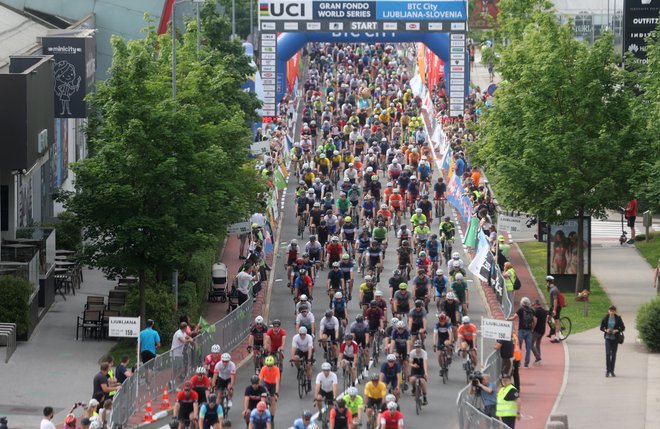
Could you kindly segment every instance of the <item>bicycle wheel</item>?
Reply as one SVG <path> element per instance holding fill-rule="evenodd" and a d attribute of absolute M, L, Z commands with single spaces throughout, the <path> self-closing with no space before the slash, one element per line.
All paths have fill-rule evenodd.
<path fill-rule="evenodd" d="M 297 380 L 298 378 L 298 389 L 299 397 L 301 400 L 306 392 L 306 382 L 304 374 L 304 368 L 303 370 L 302 368 L 298 370 Z"/>
<path fill-rule="evenodd" d="M 560 318 L 559 323 L 560 321 L 559 340 L 563 341 L 568 338 L 572 330 L 572 323 L 571 319 L 565 316 Z"/>
<path fill-rule="evenodd" d="M 472 365 L 471 360 L 469 357 L 465 365 L 466 379 L 466 383 L 470 383 L 470 378 L 472 374 Z"/>
<path fill-rule="evenodd" d="M 415 402 L 416 414 L 419 415 L 421 410 L 422 404 L 421 386 L 420 385 L 419 379 L 416 379 L 415 384 Z"/>

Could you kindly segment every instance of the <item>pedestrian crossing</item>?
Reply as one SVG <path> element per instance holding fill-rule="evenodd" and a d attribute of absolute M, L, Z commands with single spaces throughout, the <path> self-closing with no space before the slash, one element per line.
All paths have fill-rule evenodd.
<path fill-rule="evenodd" d="M 622 232 L 621 223 L 620 221 L 606 220 L 598 220 L 592 218 L 591 224 L 592 232 L 591 231 L 592 240 L 604 240 L 613 239 L 618 240 Z M 636 223 L 636 234 L 641 234 L 645 233 L 645 229 L 641 223 Z M 630 228 L 624 224 L 624 228 L 629 239 L 630 237 Z M 660 225 L 654 225 L 651 229 L 657 232 L 660 232 Z"/>

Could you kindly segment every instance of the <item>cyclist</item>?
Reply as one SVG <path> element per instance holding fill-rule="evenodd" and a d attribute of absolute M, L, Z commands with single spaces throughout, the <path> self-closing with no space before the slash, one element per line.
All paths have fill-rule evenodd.
<path fill-rule="evenodd" d="M 350 257 L 350 254 L 344 253 L 341 260 L 339 264 L 340 271 L 343 273 L 344 283 L 344 292 L 347 296 L 349 301 L 352 299 L 353 277 L 353 272 L 352 274 L 354 264 Z"/>
<path fill-rule="evenodd" d="M 346 401 L 341 397 L 336 401 L 336 405 L 330 410 L 329 419 L 329 429 L 350 429 L 353 425 L 353 415 L 351 411 L 347 406 Z"/>
<path fill-rule="evenodd" d="M 292 239 L 287 247 L 287 261 L 286 265 L 287 269 L 287 276 L 290 280 L 289 281 L 289 285 L 290 289 L 293 285 L 292 283 L 293 275 L 293 266 L 297 261 L 299 257 L 300 249 L 298 248 L 298 244 L 296 239 Z"/>
<path fill-rule="evenodd" d="M 386 384 L 384 385 L 391 385 L 393 393 L 398 399 L 399 395 L 399 388 L 398 386 L 402 371 L 401 367 L 394 354 L 389 354 L 386 361 L 381 365 L 380 372 L 380 380 Z"/>
<path fill-rule="evenodd" d="M 261 402 L 263 397 L 268 395 L 267 388 L 260 384 L 260 377 L 257 375 L 252 375 L 250 379 L 250 384 L 246 387 L 244 395 L 244 406 L 242 414 L 248 425 L 252 411 L 257 407 L 257 404 Z"/>
<path fill-rule="evenodd" d="M 398 410 L 398 406 L 396 402 L 389 402 L 387 405 L 387 410 L 380 414 L 380 429 L 404 429 L 403 414 Z"/>
<path fill-rule="evenodd" d="M 353 221 L 352 216 L 344 216 L 344 224 L 342 225 L 341 232 L 342 241 L 344 248 L 347 252 L 351 249 L 349 255 L 355 253 L 355 247 L 357 228 Z"/>
<path fill-rule="evenodd" d="M 364 396 L 367 402 L 366 405 L 367 419 L 370 420 L 373 413 L 374 408 L 378 410 L 387 394 L 387 386 L 381 379 L 380 375 L 377 373 L 372 373 L 369 382 L 365 385 Z"/>
<path fill-rule="evenodd" d="M 403 374 L 407 375 L 407 358 L 409 354 L 412 336 L 410 332 L 407 328 L 404 321 L 400 320 L 396 322 L 395 329 L 391 329 L 390 340 L 390 348 L 389 353 L 397 356 L 403 364 Z"/>
<path fill-rule="evenodd" d="M 256 409 L 253 409 L 249 417 L 249 424 L 248 429 L 272 429 L 272 424 L 271 415 L 267 408 L 267 404 L 263 401 L 257 402 Z"/>
<path fill-rule="evenodd" d="M 427 256 L 426 252 L 422 250 L 422 251 L 419 252 L 418 257 L 416 260 L 416 267 L 418 271 L 418 273 L 421 272 L 428 273 L 431 267 L 431 259 Z"/>
<path fill-rule="evenodd" d="M 184 382 L 184 389 L 177 393 L 176 401 L 174 408 L 173 415 L 177 417 L 178 422 L 178 429 L 183 429 L 189 426 L 192 419 L 198 419 L 198 397 L 197 392 L 193 391 L 191 381 Z"/>
<path fill-rule="evenodd" d="M 423 251 L 426 247 L 426 241 L 428 240 L 430 233 L 430 229 L 427 225 L 427 221 L 423 218 L 417 221 L 417 226 L 414 227 L 413 232 L 413 244 L 417 251 Z M 430 260 L 429 263 L 430 266 Z"/>
<path fill-rule="evenodd" d="M 364 278 L 365 282 L 361 284 L 359 289 L 360 291 L 360 303 L 363 309 L 366 309 L 375 296 L 374 295 L 376 288 L 376 283 L 371 275 L 366 275 Z"/>
<path fill-rule="evenodd" d="M 420 193 L 420 188 L 419 184 L 415 175 L 410 177 L 410 182 L 407 189 L 410 207 L 414 207 Z M 419 213 L 421 214 L 421 208 Z M 416 213 L 417 215 L 417 210 Z M 411 221 L 412 223 L 412 218 Z"/>
<path fill-rule="evenodd" d="M 399 270 L 406 270 L 408 277 L 412 266 L 412 259 L 413 249 L 409 245 L 409 241 L 405 239 L 401 241 L 401 246 L 397 250 L 397 265 Z M 401 226 L 402 232 L 405 226 L 406 225 Z"/>
<path fill-rule="evenodd" d="M 441 214 L 444 214 L 445 208 L 445 201 L 446 185 L 443 180 L 443 176 L 439 176 L 437 181 L 434 185 L 434 200 L 439 202 L 441 205 Z"/>
<path fill-rule="evenodd" d="M 211 353 L 205 357 L 204 361 L 204 365 L 207 371 L 208 378 L 213 376 L 213 371 L 216 365 L 221 359 L 220 347 L 218 344 L 214 344 L 211 348 Z"/>
<path fill-rule="evenodd" d="M 372 199 L 371 195 L 365 194 L 362 204 L 362 209 L 361 218 L 365 220 L 370 222 L 370 226 L 374 222 L 372 221 L 375 216 L 376 207 L 376 203 Z"/>
<path fill-rule="evenodd" d="M 347 198 L 347 194 L 345 192 L 341 192 L 339 198 L 336 203 L 337 207 L 337 211 L 339 218 L 340 222 L 343 222 L 344 217 L 349 215 L 350 202 Z"/>
<path fill-rule="evenodd" d="M 414 344 L 414 349 L 409 353 L 410 376 L 410 382 L 413 387 L 413 394 L 415 394 L 414 387 L 416 380 L 419 379 L 422 391 L 423 399 L 423 405 L 428 405 L 427 396 L 428 363 L 427 352 L 422 347 L 422 342 L 418 340 Z"/>
<path fill-rule="evenodd" d="M 319 241 L 317 241 L 316 236 L 312 234 L 309 236 L 309 240 L 305 246 L 305 252 L 309 255 L 310 261 L 314 264 L 315 270 L 319 269 L 322 263 L 322 257 L 323 247 Z"/>
<path fill-rule="evenodd" d="M 392 212 L 389 210 L 389 206 L 385 203 L 382 203 L 376 215 L 379 222 L 379 227 L 384 228 L 386 232 L 391 225 Z M 381 221 L 382 223 L 384 225 L 381 225 Z M 386 236 L 385 239 L 386 241 Z"/>
<path fill-rule="evenodd" d="M 340 269 L 340 262 L 332 262 L 332 269 L 328 273 L 327 278 L 326 289 L 329 297 L 332 298 L 336 292 L 345 290 L 344 275 Z"/>
<path fill-rule="evenodd" d="M 326 208 L 326 214 L 323 219 L 324 220 L 325 220 L 328 227 L 329 232 L 332 234 L 336 234 L 338 229 L 337 226 L 339 222 L 339 220 L 338 216 L 334 214 L 332 208 L 328 208 L 327 210 Z M 324 204 L 327 200 L 328 199 L 324 199 Z M 330 195 L 332 194 L 328 194 L 326 195 Z"/>
<path fill-rule="evenodd" d="M 334 315 L 332 310 L 327 310 L 324 318 L 321 319 L 320 324 L 320 342 L 325 350 L 328 345 L 328 341 L 330 342 L 332 349 L 331 355 L 333 362 L 337 357 L 337 350 L 338 346 L 337 341 L 339 334 L 340 325 L 338 319 Z"/>
<path fill-rule="evenodd" d="M 330 268 L 334 262 L 339 262 L 341 258 L 341 255 L 345 252 L 341 244 L 338 236 L 332 236 L 331 243 L 327 245 L 326 250 L 327 258 L 327 266 Z"/>
<path fill-rule="evenodd" d="M 207 401 L 207 397 L 210 392 L 211 385 L 211 381 L 206 374 L 206 370 L 202 365 L 196 369 L 196 374 L 192 376 L 190 382 L 194 391 L 198 394 L 198 403 L 201 404 Z"/>
<path fill-rule="evenodd" d="M 300 308 L 304 306 L 305 307 L 310 311 L 311 311 L 312 307 L 312 303 L 305 294 L 301 294 L 299 298 L 296 303 L 294 315 L 296 315 L 300 313 Z"/>
<path fill-rule="evenodd" d="M 392 194 L 389 199 L 389 203 L 390 211 L 396 218 L 396 224 L 401 224 L 401 214 L 404 207 L 404 202 L 400 192 L 399 188 L 394 188 Z"/>
<path fill-rule="evenodd" d="M 292 342 L 291 354 L 292 358 L 291 359 L 298 370 L 301 364 L 301 361 L 306 363 L 307 377 L 308 383 L 307 388 L 311 390 L 311 383 L 313 359 L 313 352 L 314 348 L 313 343 L 313 337 L 307 333 L 307 329 L 303 326 L 298 329 L 298 334 L 293 337 Z"/>
<path fill-rule="evenodd" d="M 275 415 L 277 401 L 279 397 L 281 374 L 278 366 L 275 365 L 275 360 L 273 356 L 267 356 L 265 359 L 265 364 L 261 369 L 259 373 L 259 378 L 260 384 L 264 386 L 268 393 L 270 401 L 270 410 L 273 420 Z"/>
<path fill-rule="evenodd" d="M 454 277 L 459 273 L 465 276 L 466 272 L 464 268 L 464 264 L 460 257 L 459 252 L 452 252 L 452 259 L 448 263 L 449 277 Z"/>
<path fill-rule="evenodd" d="M 224 415 L 222 407 L 217 404 L 217 395 L 213 393 L 208 396 L 208 402 L 202 404 L 199 409 L 199 420 L 198 424 L 200 429 L 220 429 L 223 424 L 223 419 Z"/>
<path fill-rule="evenodd" d="M 301 327 L 306 327 L 307 333 L 314 337 L 315 333 L 315 317 L 311 311 L 305 306 L 300 306 L 298 314 L 295 321 L 295 328 L 297 332 Z"/>
<path fill-rule="evenodd" d="M 456 297 L 454 292 L 449 292 L 446 297 L 446 299 L 443 303 L 441 307 L 442 311 L 446 314 L 449 319 L 452 326 L 453 336 L 452 338 L 456 338 L 458 321 L 460 320 L 460 315 L 459 310 L 460 306 L 460 302 L 456 301 Z"/>
<path fill-rule="evenodd" d="M 382 214 L 377 215 L 380 219 L 382 218 L 384 220 L 379 220 L 378 224 L 372 231 L 372 239 L 378 242 L 383 251 L 387 248 L 387 240 L 388 228 L 386 227 L 388 220 L 384 213 L 390 213 L 387 211 L 378 212 Z"/>
<path fill-rule="evenodd" d="M 383 326 L 386 325 L 387 307 L 387 303 L 383 298 L 384 295 L 382 291 L 378 290 L 377 289 L 374 293 L 375 300 L 377 304 L 378 308 L 380 308 L 383 312 Z"/>
<path fill-rule="evenodd" d="M 311 429 L 313 424 L 316 428 L 315 424 L 311 422 L 312 414 L 312 412 L 308 410 L 304 410 L 300 418 L 296 419 L 293 424 L 293 429 Z"/>
<path fill-rule="evenodd" d="M 362 348 L 363 356 L 363 360 L 365 363 L 368 362 L 367 336 L 369 329 L 369 325 L 365 322 L 364 318 L 361 314 L 356 317 L 355 321 L 351 324 L 350 329 L 350 333 L 353 334 L 355 342 Z"/>
<path fill-rule="evenodd" d="M 258 358 L 260 352 L 262 355 L 264 351 L 264 337 L 268 329 L 266 325 L 264 324 L 264 320 L 262 316 L 257 316 L 254 321 L 255 325 L 251 329 L 249 337 L 248 346 L 248 353 L 252 350 L 255 363 Z"/>
<path fill-rule="evenodd" d="M 346 369 L 350 364 L 350 369 L 352 373 L 352 379 L 357 381 L 357 361 L 356 357 L 359 351 L 359 347 L 357 343 L 353 339 L 353 334 L 346 334 L 344 337 L 344 341 L 340 344 L 338 361 L 342 369 Z"/>
<path fill-rule="evenodd" d="M 281 327 L 281 322 L 278 318 L 272 321 L 272 327 L 267 330 L 265 340 L 266 338 L 267 348 L 270 356 L 276 357 L 281 364 L 283 356 L 284 345 L 286 341 L 286 330 Z"/>
<path fill-rule="evenodd" d="M 381 413 L 387 411 L 387 405 L 391 402 L 393 402 L 397 404 L 397 410 L 400 411 L 400 407 L 398 403 L 397 402 L 397 398 L 392 394 L 388 394 L 382 404 L 381 407 L 380 411 Z"/>
<path fill-rule="evenodd" d="M 414 336 L 423 341 L 424 340 L 427 326 L 426 318 L 427 312 L 424 307 L 424 303 L 421 299 L 417 299 L 414 304 L 414 308 L 410 310 L 409 314 L 408 323 L 408 327 L 410 330 L 412 336 Z"/>
<path fill-rule="evenodd" d="M 443 220 L 439 225 L 439 234 L 440 234 L 443 251 L 446 257 L 451 254 L 454 239 L 455 231 L 455 225 L 451 221 L 449 216 L 445 216 Z M 447 261 L 447 262 L 449 266 L 449 261 Z"/>
<path fill-rule="evenodd" d="M 432 284 L 434 292 L 437 312 L 440 312 L 442 301 L 445 295 L 448 282 L 446 277 L 444 276 L 444 272 L 442 269 L 438 269 L 435 271 L 435 275 L 432 280 Z"/>
<path fill-rule="evenodd" d="M 313 284 L 313 280 L 308 274 L 306 269 L 302 268 L 299 270 L 299 274 L 295 281 L 294 286 L 294 296 L 298 301 L 302 295 L 306 295 L 308 298 L 312 296 Z"/>
<path fill-rule="evenodd" d="M 462 315 L 468 315 L 468 300 L 469 296 L 468 291 L 468 286 L 461 273 L 457 273 L 455 276 L 455 280 L 452 282 L 451 287 L 454 293 L 461 304 Z"/>
<path fill-rule="evenodd" d="M 378 305 L 377 301 L 374 299 L 369 302 L 369 308 L 364 310 L 364 316 L 368 323 L 369 327 L 369 332 L 367 338 L 367 345 L 370 349 L 372 347 L 372 343 L 377 333 L 382 332 L 383 327 L 383 323 L 385 316 L 382 310 Z"/>
<path fill-rule="evenodd" d="M 357 427 L 361 425 L 362 414 L 362 410 L 364 406 L 364 402 L 362 396 L 358 394 L 357 388 L 351 385 L 346 391 L 346 393 L 343 397 L 347 408 L 351 411 L 352 417 L 352 422 L 351 429 L 357 429 Z"/>
<path fill-rule="evenodd" d="M 400 269 L 395 269 L 393 272 L 392 277 L 390 277 L 388 281 L 389 289 L 389 299 L 390 305 L 393 305 L 393 297 L 395 293 L 399 290 L 399 285 L 403 280 L 401 274 L 402 274 Z"/>
<path fill-rule="evenodd" d="M 412 279 L 413 287 L 413 296 L 415 300 L 422 300 L 427 311 L 428 311 L 428 304 L 430 301 L 430 287 L 431 281 L 430 277 L 426 273 L 427 271 L 423 269 L 418 269 L 418 274 Z"/>
<path fill-rule="evenodd" d="M 222 353 L 221 360 L 215 367 L 212 383 L 215 388 L 216 392 L 221 392 L 226 391 L 228 402 L 228 408 L 232 408 L 232 400 L 236 374 L 236 367 L 235 363 L 231 361 L 231 355 L 228 353 Z"/>
<path fill-rule="evenodd" d="M 430 239 L 427 240 L 426 245 L 426 251 L 428 256 L 431 260 L 434 270 L 441 264 L 440 249 L 440 242 L 438 238 L 437 234 L 431 234 Z"/>
<path fill-rule="evenodd" d="M 366 251 L 365 257 L 367 258 L 367 264 L 368 270 L 373 272 L 376 276 L 376 281 L 379 281 L 379 277 L 382 270 L 383 253 L 380 244 L 376 239 L 372 239 L 370 246 Z"/>
<path fill-rule="evenodd" d="M 434 337 L 433 341 L 434 345 L 434 349 L 437 353 L 438 362 L 440 367 L 440 376 L 443 376 L 442 359 L 442 355 L 443 349 L 447 348 L 448 366 L 451 362 L 453 337 L 452 332 L 452 325 L 450 320 L 444 312 L 442 312 L 437 315 L 438 319 L 434 329 Z"/>
<path fill-rule="evenodd" d="M 468 352 L 474 366 L 476 366 L 477 360 L 477 350 L 476 346 L 477 334 L 477 329 L 475 325 L 471 323 L 469 316 L 463 316 L 461 325 L 458 329 L 458 339 L 463 357 L 467 359 L 466 355 Z"/>
<path fill-rule="evenodd" d="M 362 267 L 364 262 L 363 259 L 363 255 L 370 245 L 371 239 L 369 231 L 365 227 L 361 232 L 358 238 L 357 247 L 358 263 L 359 267 Z"/>
<path fill-rule="evenodd" d="M 421 200 L 417 204 L 418 208 L 422 209 L 422 212 L 426 218 L 426 221 L 430 228 L 430 226 L 433 220 L 432 216 L 433 212 L 433 204 L 429 200 L 428 192 L 424 192 L 421 197 Z"/>
<path fill-rule="evenodd" d="M 330 304 L 330 307 L 333 312 L 334 318 L 335 316 L 344 328 L 345 328 L 348 322 L 348 314 L 347 303 L 343 296 L 342 292 L 336 292 L 333 299 Z"/>
<path fill-rule="evenodd" d="M 338 380 L 336 374 L 331 371 L 332 365 L 328 362 L 324 362 L 321 367 L 321 372 L 318 373 L 316 377 L 315 388 L 315 395 L 319 412 L 321 411 L 325 402 L 329 404 L 333 403 L 337 394 L 337 386 Z"/>
<path fill-rule="evenodd" d="M 412 294 L 408 291 L 408 287 L 407 283 L 403 282 L 399 286 L 399 290 L 394 294 L 393 307 L 393 316 L 398 317 L 401 321 L 403 315 L 407 316 L 412 306 L 413 300 Z"/>

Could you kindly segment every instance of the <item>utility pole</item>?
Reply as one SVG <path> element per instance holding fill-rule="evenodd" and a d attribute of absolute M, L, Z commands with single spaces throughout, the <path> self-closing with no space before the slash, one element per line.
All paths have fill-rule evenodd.
<path fill-rule="evenodd" d="M 236 8 L 235 0 L 232 0 L 232 38 L 233 40 L 236 36 L 236 18 L 235 14 Z"/>

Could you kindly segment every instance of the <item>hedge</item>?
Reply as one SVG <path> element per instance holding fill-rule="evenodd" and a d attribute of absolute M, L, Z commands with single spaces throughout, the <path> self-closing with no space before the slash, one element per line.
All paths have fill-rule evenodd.
<path fill-rule="evenodd" d="M 33 290 L 32 285 L 25 279 L 13 276 L 0 276 L 0 295 L 3 297 L 0 300 L 0 322 L 7 323 L 16 323 L 17 327 L 17 336 L 27 335 L 30 325 L 28 302 Z"/>
<path fill-rule="evenodd" d="M 660 352 L 660 297 L 656 297 L 655 299 L 643 304 L 639 309 L 637 313 L 636 320 L 637 328 L 641 339 L 650 352 Z"/>

